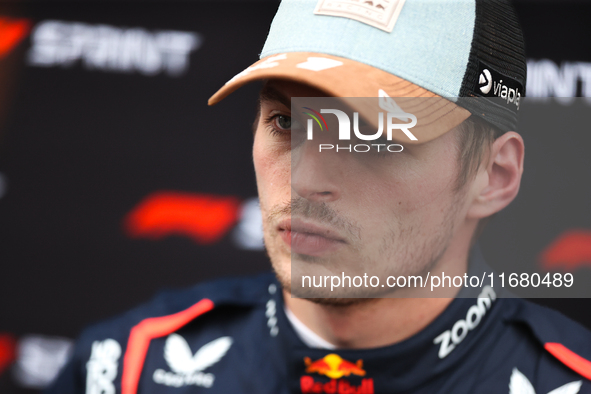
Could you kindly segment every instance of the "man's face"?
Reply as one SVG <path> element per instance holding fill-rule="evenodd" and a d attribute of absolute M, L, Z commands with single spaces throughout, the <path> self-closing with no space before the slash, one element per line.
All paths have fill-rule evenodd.
<path fill-rule="evenodd" d="M 318 152 L 318 145 L 300 138 L 298 144 L 292 144 L 291 116 L 289 102 L 291 97 L 322 97 L 323 93 L 306 85 L 284 81 L 269 81 L 261 93 L 261 106 L 254 141 L 253 154 L 264 227 L 264 239 L 273 267 L 285 289 L 292 289 L 291 279 L 306 275 L 376 275 L 384 284 L 388 275 L 420 275 L 433 268 L 445 253 L 464 221 L 468 205 L 465 190 L 455 190 L 458 169 L 458 152 L 457 131 L 453 130 L 434 140 L 420 145 L 405 145 L 402 153 L 378 153 Z M 345 292 L 315 293 L 317 297 L 363 297 L 380 295 L 384 289 L 359 288 Z"/>

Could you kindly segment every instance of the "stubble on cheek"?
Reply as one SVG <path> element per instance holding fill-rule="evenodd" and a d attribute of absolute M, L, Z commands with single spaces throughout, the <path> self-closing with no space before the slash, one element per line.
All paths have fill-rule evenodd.
<path fill-rule="evenodd" d="M 404 275 L 424 276 L 436 266 L 447 249 L 454 235 L 459 208 L 462 204 L 447 206 L 441 215 L 433 217 L 439 217 L 439 221 L 433 221 L 428 213 L 417 212 L 405 221 L 399 221 L 389 229 L 382 239 L 378 255 L 383 256 L 386 266 L 382 267 L 381 273 L 394 276 Z"/>
<path fill-rule="evenodd" d="M 394 210 L 383 215 L 392 218 L 392 224 L 388 226 L 378 250 L 380 255 L 384 256 L 384 260 L 390 262 L 383 272 L 389 275 L 403 275 L 424 276 L 436 267 L 450 245 L 462 218 L 461 216 L 468 196 L 465 188 L 459 190 L 455 187 L 458 169 L 455 161 L 450 161 L 446 167 L 432 168 L 426 168 L 425 173 L 429 172 L 433 174 L 429 182 L 423 177 L 411 188 L 412 192 L 405 194 L 416 196 L 415 200 L 404 200 L 393 206 Z M 456 152 L 452 151 L 447 153 L 455 156 Z"/>
<path fill-rule="evenodd" d="M 287 248 L 283 245 L 278 232 L 275 226 L 275 222 L 262 209 L 263 215 L 263 221 L 264 243 L 266 252 L 274 272 L 283 289 L 291 293 L 291 257 Z"/>
<path fill-rule="evenodd" d="M 277 200 L 282 201 L 280 196 L 284 195 L 283 201 L 288 200 L 291 187 L 291 164 L 289 153 L 278 147 L 268 135 L 268 131 L 264 129 L 262 120 L 259 120 L 258 128 L 255 132 L 255 140 L 253 146 L 253 158 L 263 224 L 263 238 L 265 249 L 273 268 L 277 273 L 278 278 L 289 277 L 290 273 L 289 267 L 290 263 L 286 255 L 285 246 L 281 244 L 276 222 L 269 220 L 272 204 Z"/>

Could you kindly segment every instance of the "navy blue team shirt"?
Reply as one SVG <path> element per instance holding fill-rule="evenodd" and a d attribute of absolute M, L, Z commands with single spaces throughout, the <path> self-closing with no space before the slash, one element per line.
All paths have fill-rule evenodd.
<path fill-rule="evenodd" d="M 198 285 L 190 289 L 163 293 L 147 304 L 85 330 L 78 340 L 73 356 L 46 394 L 175 394 L 198 393 L 265 394 L 312 393 L 365 394 L 425 393 L 432 394 L 467 393 L 556 394 L 591 393 L 591 332 L 557 312 L 517 298 L 501 298 L 498 289 L 486 286 L 473 298 L 456 298 L 441 315 L 423 330 L 409 339 L 387 347 L 363 350 L 332 350 L 309 348 L 299 338 L 285 314 L 282 293 L 274 275 L 269 273 L 253 277 L 226 279 Z M 480 253 L 473 253 L 470 259 L 470 271 L 484 263 Z"/>

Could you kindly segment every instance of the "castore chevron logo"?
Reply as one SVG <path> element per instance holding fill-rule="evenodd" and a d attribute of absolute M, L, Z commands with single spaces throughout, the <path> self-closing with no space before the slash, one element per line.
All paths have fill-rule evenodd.
<path fill-rule="evenodd" d="M 510 379 L 509 388 L 509 394 L 537 394 L 533 386 L 527 377 L 516 368 L 513 368 L 512 374 Z M 573 381 L 557 388 L 549 392 L 548 394 L 578 394 L 582 385 L 582 381 Z"/>
<path fill-rule="evenodd" d="M 214 384 L 215 376 L 211 373 L 203 373 L 202 371 L 217 363 L 228 351 L 232 345 L 233 339 L 227 336 L 221 337 L 206 344 L 193 354 L 187 341 L 181 336 L 177 334 L 171 334 L 167 339 L 164 348 L 164 358 L 172 372 L 165 371 L 162 369 L 156 369 L 153 375 L 154 382 L 160 384 L 173 387 L 178 387 L 192 385 L 209 388 Z"/>

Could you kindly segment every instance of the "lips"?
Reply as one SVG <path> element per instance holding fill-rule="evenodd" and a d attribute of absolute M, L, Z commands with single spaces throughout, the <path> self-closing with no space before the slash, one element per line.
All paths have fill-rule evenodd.
<path fill-rule="evenodd" d="M 290 247 L 292 252 L 294 253 L 312 256 L 321 256 L 335 251 L 347 243 L 343 237 L 339 235 L 336 231 L 330 228 L 303 221 L 300 219 L 286 219 L 279 224 L 279 230 L 281 237 L 286 244 Z"/>

